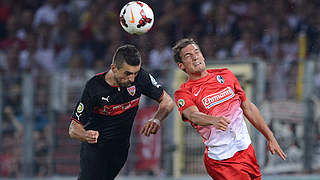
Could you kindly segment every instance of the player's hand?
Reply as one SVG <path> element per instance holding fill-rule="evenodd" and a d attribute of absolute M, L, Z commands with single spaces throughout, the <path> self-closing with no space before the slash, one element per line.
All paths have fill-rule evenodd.
<path fill-rule="evenodd" d="M 268 139 L 268 145 L 267 145 L 269 150 L 272 154 L 273 156 L 276 152 L 283 160 L 286 160 L 287 156 L 286 155 L 283 151 L 279 145 L 277 141 L 273 136 L 269 141 Z"/>
<path fill-rule="evenodd" d="M 160 128 L 160 120 L 156 119 L 151 119 L 146 122 L 145 123 L 143 128 L 141 129 L 140 134 L 144 134 L 146 136 L 150 136 L 150 134 L 156 134 Z"/>
<path fill-rule="evenodd" d="M 230 120 L 222 116 L 220 117 L 215 117 L 213 121 L 213 126 L 217 129 L 224 131 L 226 131 L 230 123 Z"/>
<path fill-rule="evenodd" d="M 98 138 L 99 134 L 99 132 L 97 131 L 92 130 L 88 130 L 87 132 L 86 130 L 85 137 L 88 143 L 92 144 L 97 143 Z"/>

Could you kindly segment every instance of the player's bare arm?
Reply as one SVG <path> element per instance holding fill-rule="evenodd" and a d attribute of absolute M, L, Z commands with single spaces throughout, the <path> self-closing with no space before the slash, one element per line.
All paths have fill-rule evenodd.
<path fill-rule="evenodd" d="M 268 147 L 269 151 L 273 154 L 276 153 L 284 160 L 285 160 L 287 156 L 286 155 L 283 151 L 279 145 L 272 132 L 265 122 L 259 110 L 258 109 L 251 101 L 247 100 L 243 102 L 242 101 L 241 107 L 243 110 L 244 114 L 248 120 L 252 123 L 254 127 L 258 130 L 264 135 L 268 142 Z"/>
<path fill-rule="evenodd" d="M 200 112 L 196 106 L 191 106 L 189 107 L 183 111 L 183 116 L 191 121 L 196 124 L 203 126 L 208 126 L 212 125 L 216 128 L 220 130 L 226 131 L 230 122 L 230 120 L 224 117 L 218 117 L 210 116 L 204 113 Z"/>
<path fill-rule="evenodd" d="M 141 129 L 140 133 L 145 135 L 146 136 L 150 136 L 150 134 L 156 134 L 160 128 L 160 122 L 165 119 L 168 115 L 173 109 L 174 105 L 174 103 L 171 97 L 164 91 L 163 95 L 159 100 L 158 99 L 159 105 L 158 109 L 153 118 L 149 120 L 145 123 L 143 128 Z"/>
<path fill-rule="evenodd" d="M 91 130 L 87 130 L 87 131 L 82 127 L 84 126 L 80 124 L 73 120 L 72 120 L 69 127 L 69 133 L 70 137 L 79 141 L 83 142 L 87 142 L 91 144 L 96 143 L 97 143 L 98 135 L 99 137 L 99 132 L 97 131 Z"/>

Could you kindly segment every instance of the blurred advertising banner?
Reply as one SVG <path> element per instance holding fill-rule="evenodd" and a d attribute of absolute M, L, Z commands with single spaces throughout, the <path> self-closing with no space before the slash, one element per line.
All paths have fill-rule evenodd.
<path fill-rule="evenodd" d="M 143 126 L 145 122 L 152 118 L 152 117 L 157 110 L 158 105 L 152 105 L 154 106 L 142 107 L 140 108 L 137 114 L 135 121 L 136 121 L 135 132 L 137 137 L 136 154 L 136 170 L 140 171 L 157 169 L 159 167 L 160 163 L 160 157 L 162 145 L 161 144 L 161 131 L 157 131 L 159 132 L 157 134 L 153 134 L 148 137 L 142 134 L 140 134 L 140 131 Z"/>

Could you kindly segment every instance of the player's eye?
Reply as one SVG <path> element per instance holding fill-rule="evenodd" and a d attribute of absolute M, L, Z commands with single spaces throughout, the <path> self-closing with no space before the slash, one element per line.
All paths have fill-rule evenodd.
<path fill-rule="evenodd" d="M 135 75 L 135 76 L 140 72 L 134 72 L 136 73 L 126 71 L 125 74 L 126 76 Z"/>
<path fill-rule="evenodd" d="M 190 54 L 186 54 L 184 57 L 187 59 L 191 57 L 191 55 Z"/>

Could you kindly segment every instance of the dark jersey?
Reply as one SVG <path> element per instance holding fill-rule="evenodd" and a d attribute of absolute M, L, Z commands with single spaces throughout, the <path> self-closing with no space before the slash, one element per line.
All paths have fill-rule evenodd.
<path fill-rule="evenodd" d="M 127 140 L 129 139 L 133 123 L 138 107 L 141 95 L 143 94 L 157 101 L 163 94 L 163 89 L 151 75 L 143 69 L 141 69 L 135 79 L 133 85 L 127 88 L 110 86 L 104 79 L 106 72 L 98 74 L 89 80 L 86 85 L 81 97 L 73 113 L 72 118 L 75 121 L 83 125 L 85 130 L 95 130 L 99 132 L 98 143 L 103 143 L 111 140 Z"/>

